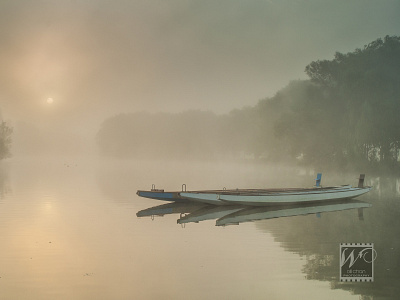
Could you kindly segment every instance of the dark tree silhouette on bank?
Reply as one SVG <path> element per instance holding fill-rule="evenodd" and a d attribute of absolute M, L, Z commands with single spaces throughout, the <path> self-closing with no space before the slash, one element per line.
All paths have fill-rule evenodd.
<path fill-rule="evenodd" d="M 0 160 L 7 158 L 11 156 L 11 152 L 10 151 L 12 139 L 11 140 L 12 133 L 13 131 L 11 127 L 7 125 L 7 123 L 3 121 L 1 121 L 0 126 Z"/>

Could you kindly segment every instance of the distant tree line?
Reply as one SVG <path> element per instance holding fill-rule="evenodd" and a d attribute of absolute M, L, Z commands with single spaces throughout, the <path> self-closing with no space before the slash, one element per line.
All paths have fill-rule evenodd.
<path fill-rule="evenodd" d="M 177 114 L 157 113 L 137 113 L 117 115 L 105 121 L 98 132 L 97 140 L 102 152 L 107 155 L 129 157 L 176 157 L 209 158 L 244 157 L 268 161 L 298 163 L 310 166 L 384 166 L 398 167 L 400 151 L 400 119 L 398 115 L 400 111 L 400 38 L 395 36 L 387 36 L 383 39 L 378 39 L 363 47 L 347 54 L 336 53 L 333 60 L 318 60 L 310 63 L 304 70 L 310 79 L 291 82 L 273 97 L 261 100 L 257 105 L 234 110 L 224 115 L 217 115 L 210 112 L 192 111 Z"/>
<path fill-rule="evenodd" d="M 7 158 L 11 156 L 11 152 L 10 147 L 11 149 L 12 135 L 13 129 L 4 121 L 0 121 L 0 160 Z"/>

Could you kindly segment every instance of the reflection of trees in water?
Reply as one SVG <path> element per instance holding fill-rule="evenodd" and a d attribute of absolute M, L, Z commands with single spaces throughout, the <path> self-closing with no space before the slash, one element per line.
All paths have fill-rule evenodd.
<path fill-rule="evenodd" d="M 334 256 L 330 255 L 313 254 L 311 255 L 307 255 L 306 258 L 307 263 L 305 265 L 302 270 L 306 274 L 306 278 L 309 279 L 324 280 L 324 281 L 328 280 L 329 281 L 335 278 L 335 273 L 332 267 L 333 266 Z"/>
<path fill-rule="evenodd" d="M 299 254 L 305 261 L 302 271 L 307 279 L 329 281 L 332 289 L 343 289 L 355 294 L 361 295 L 363 300 L 372 297 L 376 299 L 398 299 L 400 292 L 399 281 L 400 283 L 400 203 L 397 179 L 382 179 L 375 179 L 379 184 L 378 188 L 372 191 L 368 196 L 364 196 L 362 200 L 370 202 L 373 206 L 363 211 L 364 221 L 359 219 L 357 210 L 325 213 L 319 218 L 314 215 L 275 219 L 257 223 L 259 228 L 272 233 L 276 241 L 280 243 L 282 247 L 288 251 Z M 339 245 L 344 242 L 372 242 L 377 253 L 377 259 L 374 263 L 374 283 L 350 283 L 340 282 L 339 251 Z"/>
<path fill-rule="evenodd" d="M 373 186 L 375 191 L 379 197 L 384 197 L 389 198 L 397 196 L 397 197 L 400 196 L 400 178 L 393 179 L 393 178 L 376 177 L 371 179 L 369 184 Z"/>
<path fill-rule="evenodd" d="M 8 173 L 7 169 L 6 169 L 1 166 L 0 167 L 0 199 L 2 199 L 5 195 L 5 194 L 9 192 L 10 188 L 8 182 Z"/>

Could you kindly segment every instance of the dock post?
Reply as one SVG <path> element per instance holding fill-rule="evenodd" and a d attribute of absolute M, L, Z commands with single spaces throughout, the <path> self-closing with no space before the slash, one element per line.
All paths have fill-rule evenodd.
<path fill-rule="evenodd" d="M 358 188 L 363 188 L 364 186 L 364 184 L 365 174 L 360 174 L 358 185 Z"/>

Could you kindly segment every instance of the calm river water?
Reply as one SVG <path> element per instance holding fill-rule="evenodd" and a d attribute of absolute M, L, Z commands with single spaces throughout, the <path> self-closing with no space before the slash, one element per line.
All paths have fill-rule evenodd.
<path fill-rule="evenodd" d="M 296 215 L 296 209 L 285 213 L 292 216 L 268 219 L 272 215 L 265 210 L 245 211 L 241 208 L 220 209 L 211 207 L 180 205 L 156 207 L 166 202 L 141 198 L 136 195 L 137 189 L 150 189 L 152 185 L 168 190 L 179 190 L 184 182 L 189 190 L 202 189 L 313 186 L 316 174 L 293 169 L 247 164 L 169 162 L 165 163 L 88 160 L 75 158 L 39 159 L 32 160 L 14 158 L 0 164 L 0 299 L 361 299 L 398 299 L 400 294 L 400 200 L 399 179 L 366 176 L 366 184 L 375 186 L 371 192 L 357 199 L 373 205 L 365 208 L 306 214 L 307 210 L 300 210 L 304 215 Z M 340 283 L 339 245 L 343 243 L 373 243 L 377 254 L 374 264 L 374 282 Z M 358 174 L 323 174 L 322 185 L 351 184 L 356 186 Z M 221 226 L 228 223 L 240 223 L 236 225 Z"/>

